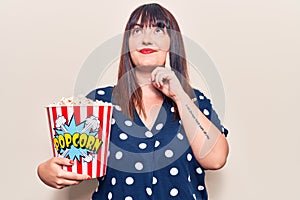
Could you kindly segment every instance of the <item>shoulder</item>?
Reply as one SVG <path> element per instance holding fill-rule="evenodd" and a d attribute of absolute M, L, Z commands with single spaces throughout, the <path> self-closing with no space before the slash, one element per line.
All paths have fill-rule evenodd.
<path fill-rule="evenodd" d="M 193 96 L 192 100 L 197 104 L 198 104 L 199 107 L 212 106 L 211 104 L 211 100 L 208 98 L 207 98 L 205 94 L 199 90 L 195 88 L 193 88 Z"/>
<path fill-rule="evenodd" d="M 105 87 L 101 87 L 91 91 L 90 93 L 86 95 L 86 97 L 92 100 L 99 100 L 107 102 L 111 102 L 113 88 L 115 87 L 111 86 L 107 86 Z"/>
<path fill-rule="evenodd" d="M 199 90 L 194 88 L 193 91 L 193 95 L 192 100 L 201 111 L 210 119 L 211 117 L 211 112 L 213 108 L 211 107 L 213 107 L 210 99 L 207 98 L 204 93 Z"/>

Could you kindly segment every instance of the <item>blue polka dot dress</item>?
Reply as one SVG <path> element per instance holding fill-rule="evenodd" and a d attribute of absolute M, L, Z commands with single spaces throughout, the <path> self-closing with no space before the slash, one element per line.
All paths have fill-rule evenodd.
<path fill-rule="evenodd" d="M 145 126 L 136 111 L 135 111 L 133 120 L 123 115 L 120 107 L 115 104 L 113 113 L 107 172 L 106 176 L 99 178 L 99 185 L 92 197 L 93 200 L 175 200 L 205 200 L 208 198 L 204 180 L 205 172 L 196 160 L 179 119 L 174 118 L 174 108 L 170 99 L 165 98 L 161 107 L 157 118 L 153 126 L 150 130 Z M 197 99 L 193 100 L 198 102 L 199 109 L 227 136 L 228 131 L 221 124 L 208 99 L 199 90 L 194 90 Z M 107 87 L 94 90 L 87 97 L 94 100 L 112 101 L 112 91 L 113 87 Z"/>

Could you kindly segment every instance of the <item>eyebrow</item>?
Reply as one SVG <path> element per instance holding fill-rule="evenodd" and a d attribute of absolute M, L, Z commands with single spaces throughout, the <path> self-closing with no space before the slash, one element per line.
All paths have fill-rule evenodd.
<path fill-rule="evenodd" d="M 151 24 L 151 27 L 154 27 L 165 28 L 166 26 L 164 22 L 157 21 L 159 22 L 157 22 L 153 24 Z M 132 25 L 134 26 L 133 27 L 137 26 L 141 28 L 143 28 L 145 25 L 140 24 L 136 23 Z"/>
<path fill-rule="evenodd" d="M 141 24 L 136 24 L 138 23 L 134 24 L 133 23 L 133 27 L 138 26 L 141 28 L 143 28 L 143 25 Z"/>

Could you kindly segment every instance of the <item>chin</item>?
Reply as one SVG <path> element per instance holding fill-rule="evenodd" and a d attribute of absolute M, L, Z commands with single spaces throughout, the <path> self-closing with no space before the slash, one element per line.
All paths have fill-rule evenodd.
<path fill-rule="evenodd" d="M 146 66 L 145 65 L 141 66 L 136 66 L 136 68 L 135 68 L 137 71 L 150 73 L 158 66 L 156 65 L 150 65 Z"/>
<path fill-rule="evenodd" d="M 135 66 L 160 66 L 164 64 L 164 62 L 158 62 L 156 58 L 155 60 L 149 59 L 150 60 L 144 59 L 141 63 L 140 61 L 138 65 Z"/>

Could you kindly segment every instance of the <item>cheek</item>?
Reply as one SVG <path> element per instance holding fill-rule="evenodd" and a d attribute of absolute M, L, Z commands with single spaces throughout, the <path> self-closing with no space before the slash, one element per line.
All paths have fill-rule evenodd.
<path fill-rule="evenodd" d="M 130 56 L 134 65 L 139 65 L 137 52 L 135 51 L 130 51 Z"/>
<path fill-rule="evenodd" d="M 166 57 L 166 52 L 168 49 L 165 51 L 160 53 L 158 60 L 158 63 L 156 64 L 160 65 L 164 65 Z"/>
<path fill-rule="evenodd" d="M 156 44 L 160 49 L 164 51 L 168 51 L 170 47 L 170 38 L 168 37 L 164 38 L 157 38 L 156 43 Z"/>
<path fill-rule="evenodd" d="M 136 49 L 138 48 L 138 43 L 136 39 L 132 39 L 130 36 L 128 42 L 129 48 L 129 52 L 134 65 L 138 65 L 138 57 Z"/>
<path fill-rule="evenodd" d="M 129 37 L 128 43 L 129 47 L 129 50 L 132 51 L 136 50 L 139 46 L 140 42 L 139 39 L 135 38 Z"/>

